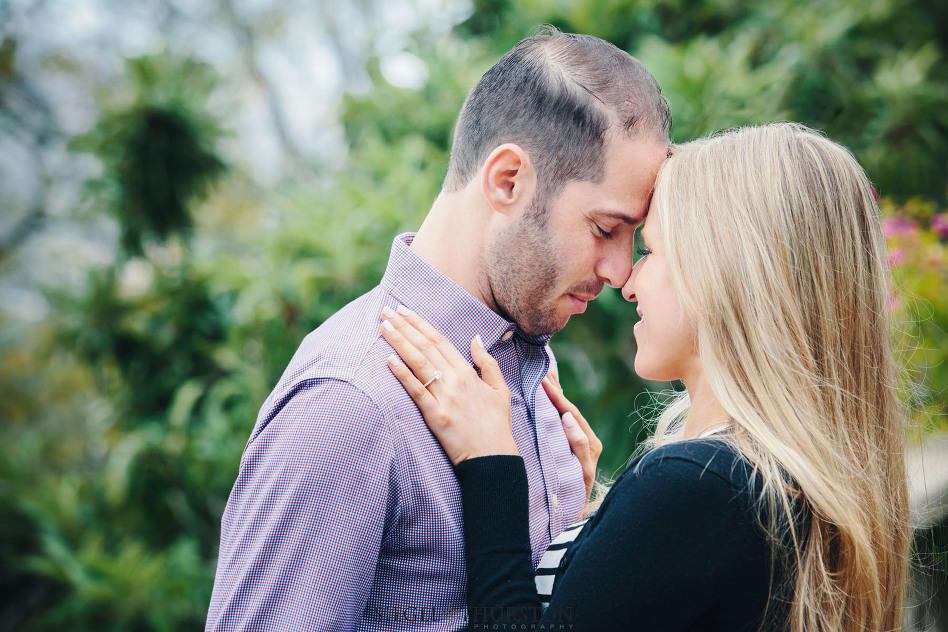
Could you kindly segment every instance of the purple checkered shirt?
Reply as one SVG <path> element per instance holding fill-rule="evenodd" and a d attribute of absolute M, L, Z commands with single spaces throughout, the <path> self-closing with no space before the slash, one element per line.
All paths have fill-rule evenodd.
<path fill-rule="evenodd" d="M 528 337 L 410 250 L 413 234 L 396 237 L 382 284 L 340 310 L 305 339 L 262 409 L 242 457 L 240 470 L 223 515 L 219 559 L 206 630 L 456 630 L 466 625 L 466 576 L 460 494 L 451 465 L 415 406 L 385 363 L 392 350 L 379 333 L 381 308 L 405 304 L 442 331 L 470 362 L 470 339 L 477 333 L 499 363 L 513 397 L 513 432 L 529 478 L 530 531 L 534 566 L 552 539 L 580 515 L 586 491 L 580 465 L 572 454 L 557 413 L 540 384 L 554 359 L 547 344 L 549 337 Z"/>

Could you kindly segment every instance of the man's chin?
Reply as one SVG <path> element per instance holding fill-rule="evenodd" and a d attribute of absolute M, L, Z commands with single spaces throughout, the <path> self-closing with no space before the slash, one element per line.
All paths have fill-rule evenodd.
<path fill-rule="evenodd" d="M 551 304 L 549 301 L 535 301 L 528 309 L 518 310 L 518 314 L 498 312 L 501 316 L 516 323 L 519 330 L 530 336 L 538 337 L 557 333 L 563 329 L 573 314 L 572 305 L 563 301 L 562 297 Z M 538 309 L 539 304 L 546 305 L 546 309 Z"/>
<path fill-rule="evenodd" d="M 537 337 L 556 334 L 564 328 L 572 315 L 568 313 L 566 314 L 557 314 L 553 317 L 541 323 L 526 323 L 522 324 L 518 323 L 519 329 L 528 335 Z"/>

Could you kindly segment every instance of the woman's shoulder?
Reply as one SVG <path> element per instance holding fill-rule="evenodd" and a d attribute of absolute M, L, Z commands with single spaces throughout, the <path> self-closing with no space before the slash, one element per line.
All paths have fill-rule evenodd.
<path fill-rule="evenodd" d="M 631 523 L 649 531 L 653 537 L 667 537 L 679 542 L 684 538 L 704 554 L 711 548 L 740 553 L 741 559 L 762 559 L 766 551 L 766 540 L 758 525 L 760 486 L 752 466 L 730 442 L 717 438 L 687 440 L 657 447 L 638 457 L 614 483 L 584 531 L 590 533 L 605 528 L 605 532 L 627 529 Z"/>
<path fill-rule="evenodd" d="M 685 440 L 667 444 L 654 448 L 636 458 L 617 481 L 614 487 L 619 488 L 631 485 L 652 485 L 681 488 L 677 490 L 688 495 L 704 494 L 717 490 L 722 493 L 748 492 L 751 497 L 755 496 L 759 482 L 755 477 L 753 466 L 731 442 L 719 438 Z"/>

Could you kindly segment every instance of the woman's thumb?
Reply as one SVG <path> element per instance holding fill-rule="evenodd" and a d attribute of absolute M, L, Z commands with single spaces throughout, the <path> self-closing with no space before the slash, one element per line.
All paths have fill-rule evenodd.
<path fill-rule="evenodd" d="M 472 357 L 476 366 L 480 369 L 482 378 L 487 384 L 496 389 L 507 388 L 507 386 L 497 361 L 487 352 L 480 335 L 475 335 L 472 341 L 471 346 Z"/>

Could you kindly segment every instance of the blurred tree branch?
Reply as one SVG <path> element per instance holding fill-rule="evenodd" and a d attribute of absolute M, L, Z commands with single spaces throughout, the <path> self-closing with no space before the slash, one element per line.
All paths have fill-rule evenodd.
<path fill-rule="evenodd" d="M 46 219 L 45 208 L 40 204 L 31 206 L 26 215 L 19 219 L 12 229 L 8 230 L 5 234 L 0 235 L 0 265 L 4 262 L 20 244 L 24 243 L 31 235 L 43 227 Z"/>
<path fill-rule="evenodd" d="M 258 52 L 259 46 L 257 33 L 241 20 L 234 8 L 233 0 L 220 0 L 219 5 L 221 14 L 242 43 L 241 50 L 241 59 L 243 65 L 255 84 L 265 95 L 274 129 L 282 149 L 296 166 L 303 164 L 304 159 L 289 131 L 277 87 L 264 70 L 258 60 Z"/>
<path fill-rule="evenodd" d="M 46 191 L 51 178 L 43 156 L 53 142 L 64 139 L 54 112 L 39 91 L 17 72 L 15 62 L 17 42 L 14 38 L 6 37 L 0 45 L 0 137 L 7 136 L 10 142 L 16 142 L 22 146 L 29 157 L 37 182 L 32 191 L 32 199 L 26 212 L 0 236 L 0 263 L 6 260 L 12 252 L 46 224 Z"/>

